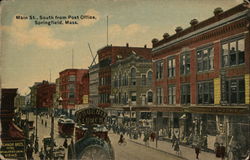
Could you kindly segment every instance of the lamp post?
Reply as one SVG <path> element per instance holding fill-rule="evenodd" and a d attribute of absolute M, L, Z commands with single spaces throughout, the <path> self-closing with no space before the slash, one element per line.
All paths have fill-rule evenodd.
<path fill-rule="evenodd" d="M 55 142 L 54 141 L 54 105 L 52 105 L 53 107 L 51 109 L 51 159 L 55 158 L 54 157 L 54 152 L 53 154 Z M 60 97 L 55 101 L 58 103 L 60 103 L 62 101 L 62 97 Z M 57 105 L 58 107 L 58 104 Z"/>
<path fill-rule="evenodd" d="M 37 126 L 38 118 L 38 110 L 36 105 L 36 129 L 35 142 L 35 152 L 37 153 L 39 148 L 38 137 L 37 133 L 38 135 L 38 127 L 37 129 L 38 125 Z"/>
<path fill-rule="evenodd" d="M 131 140 L 131 124 L 132 112 L 131 99 L 128 99 L 128 103 L 130 111 L 130 115 L 129 128 L 129 136 Z"/>

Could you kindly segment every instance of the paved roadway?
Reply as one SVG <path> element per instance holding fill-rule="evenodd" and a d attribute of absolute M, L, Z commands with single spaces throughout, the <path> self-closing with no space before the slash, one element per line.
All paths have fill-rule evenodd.
<path fill-rule="evenodd" d="M 158 150 L 147 147 L 143 145 L 137 144 L 127 139 L 126 138 L 127 145 L 123 146 L 118 144 L 119 135 L 117 135 L 113 133 L 109 133 L 109 134 L 111 141 L 115 154 L 115 159 L 118 160 L 181 160 L 181 158 L 174 156 Z M 38 120 L 38 130 L 39 144 L 39 148 L 43 147 L 42 146 L 42 139 L 46 136 L 50 136 L 51 123 L 51 119 L 50 117 L 48 118 L 44 116 L 40 119 L 39 117 Z M 58 133 L 57 122 L 58 118 L 55 118 L 55 127 L 54 125 L 55 140 L 57 145 L 63 145 L 64 139 L 65 138 L 60 137 Z M 44 124 L 40 124 L 42 119 L 47 121 L 47 126 L 46 128 Z M 31 113 L 30 115 L 30 119 L 35 121 L 35 117 Z M 34 160 L 38 159 L 38 154 L 34 155 Z M 70 139 L 68 139 L 68 144 L 70 143 Z"/>

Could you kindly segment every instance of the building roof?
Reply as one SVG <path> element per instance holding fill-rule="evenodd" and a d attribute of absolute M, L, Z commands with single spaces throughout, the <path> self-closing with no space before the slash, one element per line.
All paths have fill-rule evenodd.
<path fill-rule="evenodd" d="M 199 31 L 203 31 L 204 29 L 208 30 L 208 27 L 215 27 L 211 25 L 222 23 L 226 20 L 229 20 L 229 17 L 232 17 L 234 15 L 236 15 L 235 19 L 236 19 L 240 16 L 246 15 L 248 11 L 247 12 L 247 8 L 242 5 L 244 4 L 240 4 L 240 5 L 234 7 L 224 12 L 220 9 L 222 8 L 216 8 L 214 12 L 215 15 L 201 22 L 195 21 L 195 19 L 194 19 L 190 22 L 191 26 L 187 28 L 182 30 L 180 27 L 176 29 L 176 33 L 170 36 L 166 33 L 165 32 L 164 37 L 162 40 L 158 41 L 157 39 L 153 39 L 152 41 L 153 45 L 153 49 L 152 50 L 153 52 L 166 46 L 167 42 L 169 44 L 173 42 L 176 42 L 181 40 L 181 37 L 185 37 L 187 39 L 189 34 L 196 35 L 197 35 Z M 243 15 L 240 14 L 242 13 Z M 191 22 L 196 22 L 194 23 Z"/>

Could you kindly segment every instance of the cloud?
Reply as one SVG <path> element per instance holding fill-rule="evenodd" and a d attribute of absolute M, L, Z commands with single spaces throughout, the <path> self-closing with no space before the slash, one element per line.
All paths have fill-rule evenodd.
<path fill-rule="evenodd" d="M 99 12 L 93 9 L 88 9 L 90 10 L 86 10 L 88 11 L 79 16 L 79 20 L 77 20 L 78 24 L 76 25 L 64 25 L 63 24 L 62 29 L 70 30 L 77 29 L 81 27 L 87 27 L 91 26 L 99 21 L 101 17 Z M 96 17 L 93 19 L 94 18 L 89 19 L 91 18 L 87 18 L 81 19 L 81 16 L 87 16 Z"/>
<path fill-rule="evenodd" d="M 143 26 L 139 24 L 129 24 L 128 26 L 122 27 L 121 26 L 117 24 L 113 24 L 113 26 L 112 24 L 109 30 L 110 34 L 110 35 L 114 37 L 119 36 L 123 36 L 128 37 L 135 36 L 139 34 L 144 34 L 148 31 L 149 27 L 147 26 Z"/>
<path fill-rule="evenodd" d="M 80 25 L 87 26 L 88 26 L 92 25 L 100 20 L 100 13 L 97 11 L 93 9 L 89 9 L 84 15 L 93 16 L 96 18 L 94 19 L 85 19 L 80 22 Z"/>
<path fill-rule="evenodd" d="M 57 49 L 73 44 L 73 42 L 66 41 L 59 39 L 54 38 L 54 32 L 48 27 L 39 27 L 35 26 L 35 27 L 30 26 L 30 22 L 27 20 L 21 20 L 14 18 L 17 16 L 14 16 L 12 23 L 10 26 L 3 26 L 0 28 L 4 31 L 5 31 L 11 35 L 11 36 L 18 45 L 23 46 L 34 44 L 35 45 L 42 48 Z"/>

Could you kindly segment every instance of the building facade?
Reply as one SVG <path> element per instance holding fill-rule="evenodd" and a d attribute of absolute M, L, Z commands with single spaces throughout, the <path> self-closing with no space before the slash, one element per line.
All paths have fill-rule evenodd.
<path fill-rule="evenodd" d="M 65 70 L 59 73 L 60 77 L 60 94 L 62 98 L 62 109 L 66 112 L 71 113 L 72 116 L 72 111 L 74 111 L 75 110 L 77 105 L 79 105 L 83 103 L 83 96 L 86 94 L 88 94 L 88 70 L 86 69 L 65 69 Z M 87 79 L 85 78 L 86 76 L 87 78 Z"/>
<path fill-rule="evenodd" d="M 159 116 L 165 119 L 164 129 L 167 131 L 169 138 L 176 136 L 180 138 L 182 142 L 201 143 L 204 148 L 213 149 L 215 144 L 223 145 L 228 148 L 240 145 L 242 154 L 250 147 L 249 127 L 250 75 L 250 40 L 249 25 L 250 13 L 243 5 L 239 5 L 224 12 L 221 8 L 214 9 L 214 16 L 201 22 L 195 19 L 190 22 L 190 27 L 183 29 L 177 26 L 175 35 L 164 34 L 162 40 L 152 39 L 153 47 L 152 51 L 153 61 L 153 78 L 154 82 L 153 86 L 155 106 L 151 111 L 160 112 Z"/>
<path fill-rule="evenodd" d="M 151 57 L 145 58 L 136 54 L 133 50 L 127 57 L 124 58 L 117 56 L 121 59 L 117 59 L 116 63 L 111 64 L 111 106 L 112 110 L 117 110 L 116 115 L 113 111 L 113 116 L 117 116 L 124 120 L 130 118 L 130 110 L 132 113 L 131 118 L 135 118 L 139 122 L 143 122 L 139 120 L 145 119 L 143 120 L 150 119 L 150 117 L 143 117 L 143 115 L 147 113 L 150 114 L 150 108 L 153 104 L 153 100 L 152 81 L 152 62 Z"/>
<path fill-rule="evenodd" d="M 99 64 L 95 64 L 97 65 L 93 65 L 89 67 L 89 103 L 95 105 L 93 106 L 98 106 L 99 100 L 98 92 L 99 80 Z"/>
<path fill-rule="evenodd" d="M 129 43 L 125 46 L 107 46 L 101 49 L 97 52 L 99 60 L 99 85 L 98 89 L 99 97 L 99 104 L 98 106 L 103 108 L 108 107 L 110 107 L 111 83 L 111 67 L 110 65 L 116 62 L 119 57 L 123 57 L 123 58 L 127 57 L 129 53 L 133 51 L 137 53 L 139 55 L 143 55 L 146 57 L 151 57 L 150 53 L 151 49 L 146 47 L 146 46 L 139 48 L 141 47 L 129 47 Z"/>
<path fill-rule="evenodd" d="M 41 82 L 35 82 L 33 86 L 28 88 L 30 88 L 30 104 L 32 108 L 36 108 L 37 104 L 37 88 L 38 84 L 41 84 Z"/>
<path fill-rule="evenodd" d="M 37 85 L 37 92 L 36 96 L 37 94 L 36 100 L 37 108 L 39 112 L 42 111 L 48 111 L 49 108 L 53 108 L 54 107 L 53 104 L 54 106 L 53 99 L 53 95 L 55 94 L 56 90 L 56 85 L 55 83 L 51 83 L 47 81 L 43 80 L 45 81 L 43 81 Z"/>

